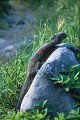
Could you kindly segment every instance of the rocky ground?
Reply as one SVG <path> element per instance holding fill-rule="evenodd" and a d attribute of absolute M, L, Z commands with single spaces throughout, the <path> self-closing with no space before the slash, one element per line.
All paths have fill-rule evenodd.
<path fill-rule="evenodd" d="M 5 60 L 14 55 L 15 55 L 16 51 L 19 50 L 19 49 L 21 45 L 26 45 L 33 39 L 34 35 L 34 30 L 36 26 L 36 18 L 33 11 L 27 6 L 29 5 L 26 5 L 12 1 L 10 4 L 12 4 L 13 8 L 13 9 L 9 11 L 9 14 L 4 18 L 6 19 L 0 20 L 0 21 L 4 23 L 2 23 L 2 28 L 0 28 L 0 53 L 1 59 L 5 61 Z"/>

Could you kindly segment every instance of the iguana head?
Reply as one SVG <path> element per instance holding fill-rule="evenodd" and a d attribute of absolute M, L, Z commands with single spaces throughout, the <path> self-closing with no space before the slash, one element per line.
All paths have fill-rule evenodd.
<path fill-rule="evenodd" d="M 55 44 L 58 44 L 62 42 L 62 40 L 66 38 L 67 36 L 67 34 L 62 32 L 63 33 L 59 33 L 53 36 L 52 39 L 53 41 L 54 39 Z"/>

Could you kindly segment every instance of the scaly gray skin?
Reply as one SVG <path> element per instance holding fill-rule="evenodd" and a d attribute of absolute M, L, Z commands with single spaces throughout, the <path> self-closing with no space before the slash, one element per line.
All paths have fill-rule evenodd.
<path fill-rule="evenodd" d="M 38 49 L 35 53 L 36 54 L 33 54 L 29 62 L 27 73 L 27 78 L 24 83 L 19 97 L 18 102 L 16 106 L 16 111 L 20 109 L 20 106 L 23 99 L 28 90 L 31 85 L 34 78 L 37 72 L 40 68 L 42 65 L 47 59 L 51 54 L 54 50 L 55 52 L 56 47 L 57 48 L 56 44 L 60 44 L 64 38 L 65 39 L 67 37 L 66 33 L 59 33 L 55 35 L 50 39 L 53 40 L 49 43 L 47 43 Z"/>
<path fill-rule="evenodd" d="M 80 54 L 80 49 L 73 45 L 68 42 L 64 43 L 58 44 L 55 46 L 60 47 L 65 47 L 71 50 L 76 53 Z"/>

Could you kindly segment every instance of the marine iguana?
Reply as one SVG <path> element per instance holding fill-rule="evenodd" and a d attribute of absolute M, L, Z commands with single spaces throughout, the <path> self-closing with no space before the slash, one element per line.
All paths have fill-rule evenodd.
<path fill-rule="evenodd" d="M 53 51 L 55 51 L 56 47 L 57 48 L 56 44 L 60 44 L 64 38 L 65 39 L 67 37 L 66 33 L 62 33 L 64 32 L 60 33 L 59 33 L 55 35 L 50 39 L 53 40 L 49 43 L 47 43 L 45 44 L 36 51 L 35 54 L 33 54 L 29 62 L 27 74 L 27 78 L 24 83 L 19 97 L 16 107 L 16 111 L 20 109 L 21 101 L 22 103 L 23 98 L 27 92 L 36 74 L 39 69 L 45 61 L 46 61 Z"/>

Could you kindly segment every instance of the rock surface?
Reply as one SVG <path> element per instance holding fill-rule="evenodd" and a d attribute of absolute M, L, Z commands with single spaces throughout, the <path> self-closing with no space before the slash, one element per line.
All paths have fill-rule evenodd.
<path fill-rule="evenodd" d="M 7 39 L 0 38 L 0 60 L 2 60 L 2 63 L 6 63 L 10 58 L 16 55 L 17 52 L 18 54 L 19 50 L 20 52 L 21 46 L 25 46 L 24 47 L 28 45 L 29 45 L 29 44 L 34 38 L 35 37 L 30 34 L 27 34 L 29 35 L 22 37 L 24 36 L 19 36 L 17 40 L 14 40 L 14 42 L 10 40 L 5 40 Z M 23 40 L 23 41 L 22 42 L 22 40 Z"/>
<path fill-rule="evenodd" d="M 21 46 L 26 46 L 30 43 L 31 43 L 32 40 L 34 40 L 34 31 L 36 28 L 36 15 L 35 17 L 34 13 L 29 6 L 22 2 L 18 2 L 17 0 L 12 0 L 10 1 L 10 5 L 11 5 L 13 9 L 10 10 L 8 15 L 6 15 L 6 17 L 2 19 L 0 19 L 1 20 L 0 22 L 2 23 L 0 23 L 2 27 L 0 27 L 0 59 L 3 61 L 8 61 L 6 60 L 13 56 L 19 51 Z M 15 52 L 14 50 L 15 48 Z"/>
<path fill-rule="evenodd" d="M 51 54 L 51 55 L 48 59 L 42 66 L 38 71 L 37 75 L 35 77 L 31 86 L 26 95 L 25 95 L 21 105 L 20 111 L 23 112 L 29 109 L 32 109 L 35 104 L 38 104 L 44 101 L 45 100 L 49 101 L 46 103 L 48 104 L 46 104 L 49 109 L 52 110 L 53 116 L 57 115 L 56 114 L 56 112 L 66 112 L 73 108 L 74 108 L 76 102 L 75 101 L 70 93 L 65 91 L 63 87 L 59 86 L 55 86 L 53 81 L 50 80 L 49 76 L 54 76 L 52 77 L 59 75 L 60 72 L 66 70 L 64 69 L 68 69 L 72 66 L 78 64 L 78 61 L 76 60 L 74 55 L 73 52 L 68 49 L 64 47 L 63 48 L 59 48 Z"/>

